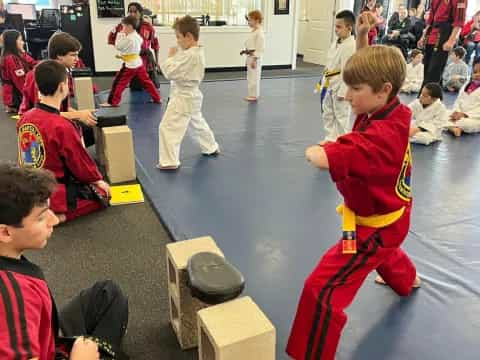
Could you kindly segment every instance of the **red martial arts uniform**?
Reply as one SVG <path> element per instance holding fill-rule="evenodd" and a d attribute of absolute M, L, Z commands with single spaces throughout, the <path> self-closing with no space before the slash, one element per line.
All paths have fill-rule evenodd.
<path fill-rule="evenodd" d="M 88 185 L 103 179 L 95 163 L 83 145 L 79 130 L 73 122 L 61 116 L 58 110 L 39 102 L 35 108 L 25 113 L 17 124 L 19 164 L 23 166 L 28 165 L 37 168 L 44 168 L 53 172 L 58 182 L 57 188 L 50 200 L 50 207 L 55 213 L 65 214 L 68 221 L 95 211 L 104 208 L 100 196 L 105 195 L 100 188 Z"/>
<path fill-rule="evenodd" d="M 410 184 L 411 166 L 409 144 L 409 133 L 411 113 L 408 107 L 400 104 L 397 97 L 392 102 L 371 116 L 361 115 L 357 117 L 352 133 L 339 137 L 336 142 L 324 145 L 324 149 L 327 155 L 331 177 L 344 199 L 344 205 L 356 214 L 356 233 L 357 251 L 354 255 L 342 253 L 342 240 L 328 250 L 305 282 L 286 350 L 291 357 L 297 360 L 334 360 L 341 333 L 347 319 L 344 309 L 349 306 L 362 283 L 372 270 L 376 270 L 393 290 L 401 296 L 409 295 L 416 276 L 416 268 L 400 246 L 406 237 L 409 229 L 411 205 Z M 376 220 L 390 216 L 390 225 L 370 227 L 358 224 L 370 220 Z"/>
<path fill-rule="evenodd" d="M 151 70 L 151 65 L 149 61 L 148 53 L 150 52 L 150 48 L 157 52 L 159 49 L 159 43 L 154 30 L 153 26 L 148 22 L 142 21 L 139 28 L 137 29 L 137 33 L 141 36 L 143 40 L 140 54 L 142 58 L 143 63 L 147 71 Z M 118 33 L 122 31 L 122 24 L 118 24 L 116 28 L 109 33 L 108 38 L 108 45 L 115 45 L 116 38 Z"/>
<path fill-rule="evenodd" d="M 16 108 L 20 106 L 22 99 L 22 91 L 27 73 L 36 65 L 37 61 L 35 60 L 26 53 L 23 53 L 21 57 L 11 54 L 6 55 L 2 60 L 1 69 L 3 100 L 5 106 Z"/>
<path fill-rule="evenodd" d="M 139 55 L 142 44 L 142 39 L 136 31 L 135 31 L 127 35 L 123 33 L 120 33 L 115 45 L 120 52 L 121 56 L 124 61 L 122 67 L 115 77 L 112 86 L 108 99 L 108 103 L 113 106 L 118 106 L 121 100 L 122 93 L 134 77 L 138 79 L 141 85 L 150 95 L 155 103 L 160 103 L 161 99 L 159 92 L 148 75 L 144 65 Z"/>
<path fill-rule="evenodd" d="M 22 90 L 22 94 L 23 98 L 19 110 L 19 114 L 22 115 L 26 112 L 34 107 L 38 103 L 39 99 L 39 93 L 37 85 L 35 79 L 34 71 L 30 71 L 26 76 L 24 85 Z M 70 106 L 69 97 L 66 97 L 62 103 L 60 111 L 65 112 L 69 111 Z M 68 76 L 68 80 L 69 84 L 72 82 L 70 73 Z"/>
<path fill-rule="evenodd" d="M 425 38 L 426 44 L 425 48 L 424 67 L 424 80 L 423 84 L 434 82 L 440 84 L 442 79 L 442 75 L 448 58 L 448 51 L 443 50 L 444 43 L 448 41 L 452 33 L 453 28 L 458 27 L 463 27 L 465 21 L 467 6 L 467 0 L 432 0 L 430 9 L 431 13 L 426 22 L 428 29 Z"/>

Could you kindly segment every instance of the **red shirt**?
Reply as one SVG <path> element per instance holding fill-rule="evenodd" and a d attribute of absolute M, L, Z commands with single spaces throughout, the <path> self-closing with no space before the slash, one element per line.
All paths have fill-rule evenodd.
<path fill-rule="evenodd" d="M 324 146 L 328 160 L 331 177 L 339 191 L 343 195 L 345 204 L 359 216 L 370 216 L 376 214 L 384 214 L 395 211 L 411 203 L 410 184 L 411 165 L 410 161 L 404 161 L 409 148 L 409 132 L 411 117 L 411 111 L 407 106 L 400 104 L 399 100 L 396 98 L 382 109 L 368 117 L 367 115 L 361 115 L 357 117 L 352 132 L 338 138 L 336 142 Z"/>
<path fill-rule="evenodd" d="M 73 122 L 61 116 L 58 110 L 40 103 L 33 109 L 25 113 L 17 124 L 19 164 L 23 166 L 28 165 L 38 168 L 44 168 L 50 170 L 58 180 L 65 178 L 67 169 L 78 182 L 86 184 L 102 180 L 102 176 L 93 160 L 83 145 L 79 130 Z M 63 183 L 59 183 L 50 200 L 51 209 L 56 213 L 65 213 L 68 209 L 66 187 Z"/>
<path fill-rule="evenodd" d="M 469 41 L 480 42 L 480 29 L 476 28 L 474 28 L 474 20 L 472 19 L 466 23 L 462 29 L 461 34 L 461 36 L 465 38 L 465 43 L 468 43 Z M 467 38 L 472 32 L 473 36 L 469 38 Z"/>
<path fill-rule="evenodd" d="M 22 92 L 22 102 L 19 109 L 19 114 L 21 115 L 34 107 L 38 103 L 39 99 L 39 93 L 37 85 L 35 80 L 34 71 L 30 71 L 26 76 Z M 65 97 L 67 98 L 62 102 L 61 112 L 65 112 L 69 111 L 70 106 L 69 97 Z M 72 82 L 71 75 L 69 72 L 68 75 L 69 89 Z"/>
<path fill-rule="evenodd" d="M 431 13 L 426 22 L 427 26 L 431 26 L 435 23 L 442 22 L 452 22 L 452 27 L 463 27 L 465 22 L 468 0 L 432 0 L 431 5 Z M 427 44 L 431 45 L 435 44 L 439 35 L 439 27 L 433 27 L 427 40 Z"/>
<path fill-rule="evenodd" d="M 22 91 L 26 75 L 36 64 L 38 62 L 35 60 L 26 53 L 22 54 L 22 59 L 15 55 L 11 54 L 6 55 L 2 60 L 1 70 L 1 74 L 3 83 L 10 83 L 21 92 Z"/>
<path fill-rule="evenodd" d="M 42 360 L 53 360 L 55 356 L 55 339 L 58 333 L 57 312 L 44 276 L 40 268 L 23 257 L 16 259 L 4 257 L 0 257 L 0 359 L 5 360 L 19 359 L 23 360 L 35 358 Z"/>

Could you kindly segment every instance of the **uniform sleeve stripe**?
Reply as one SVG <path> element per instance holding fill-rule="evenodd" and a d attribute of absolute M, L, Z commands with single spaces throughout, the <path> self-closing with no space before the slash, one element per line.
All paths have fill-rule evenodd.
<path fill-rule="evenodd" d="M 28 335 L 27 326 L 25 315 L 24 299 L 17 281 L 11 272 L 7 272 L 7 276 L 10 281 L 16 297 L 17 298 L 17 302 L 20 320 L 21 332 L 23 340 L 22 344 L 24 348 L 27 353 L 29 359 L 33 358 L 32 352 L 31 350 L 30 339 Z"/>
<path fill-rule="evenodd" d="M 3 299 L 6 317 L 8 328 L 8 332 L 10 336 L 10 345 L 15 354 L 15 360 L 21 360 L 20 354 L 17 341 L 17 334 L 14 321 L 12 304 L 9 292 L 4 281 L 0 275 L 0 294 Z"/>

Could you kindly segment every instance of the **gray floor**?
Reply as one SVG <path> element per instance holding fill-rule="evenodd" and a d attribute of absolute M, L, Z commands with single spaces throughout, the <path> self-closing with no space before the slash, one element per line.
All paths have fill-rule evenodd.
<path fill-rule="evenodd" d="M 188 360 L 198 358 L 195 351 L 181 352 L 169 323 L 168 299 L 166 290 L 165 253 L 165 246 L 170 240 L 163 227 L 149 204 L 145 203 L 111 208 L 105 211 L 79 219 L 71 223 L 57 227 L 45 250 L 27 253 L 28 258 L 42 267 L 58 306 L 63 304 L 83 288 L 91 286 L 95 281 L 108 278 L 117 281 L 129 297 L 130 310 L 129 329 L 125 341 L 125 349 L 132 359 L 145 360 L 171 359 Z M 16 161 L 16 148 L 15 121 L 8 117 L 0 107 L 0 160 Z"/>

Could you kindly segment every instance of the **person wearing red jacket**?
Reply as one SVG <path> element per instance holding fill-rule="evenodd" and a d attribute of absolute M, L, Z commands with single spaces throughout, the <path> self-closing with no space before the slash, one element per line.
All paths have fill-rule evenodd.
<path fill-rule="evenodd" d="M 465 22 L 468 0 L 432 0 L 430 6 L 430 15 L 426 22 L 426 27 L 418 44 L 418 48 L 425 48 L 424 55 L 424 81 L 422 85 L 433 82 L 441 83 L 443 71 L 447 62 L 449 52 L 454 48 Z"/>
<path fill-rule="evenodd" d="M 475 53 L 474 59 L 480 57 L 480 10 L 475 13 L 472 19 L 465 24 L 461 32 L 461 38 L 463 38 L 463 43 L 467 52 L 466 54 L 465 61 L 468 65 L 471 59 L 471 55 Z"/>
<path fill-rule="evenodd" d="M 7 113 L 17 113 L 22 100 L 22 91 L 27 73 L 36 65 L 37 61 L 32 58 L 24 49 L 25 44 L 21 35 L 17 30 L 7 30 L 2 34 L 4 43 L 0 62 L 3 96 L 3 100 Z"/>
<path fill-rule="evenodd" d="M 78 60 L 78 54 L 81 48 L 80 42 L 74 37 L 67 33 L 62 32 L 58 32 L 51 37 L 48 44 L 48 52 L 49 58 L 58 62 L 66 67 L 67 76 L 69 84 L 72 82 L 70 70 L 75 65 Z M 60 109 L 62 116 L 71 120 L 78 121 L 82 128 L 84 144 L 88 147 L 95 143 L 93 131 L 92 127 L 96 125 L 96 119 L 93 115 L 91 110 L 76 110 L 70 106 L 69 97 L 65 97 L 62 102 Z M 29 72 L 26 77 L 22 93 L 23 96 L 22 103 L 19 110 L 19 114 L 22 115 L 27 111 L 35 106 L 38 102 L 38 88 L 35 79 L 34 72 Z"/>
<path fill-rule="evenodd" d="M 94 161 L 85 148 L 76 123 L 65 118 L 60 115 L 61 102 L 69 95 L 66 67 L 55 60 L 46 60 L 35 67 L 34 72 L 35 80 L 41 95 L 41 100 L 35 107 L 23 114 L 17 125 L 19 163 L 23 166 L 30 166 L 48 169 L 54 174 L 58 184 L 50 200 L 50 206 L 61 221 L 68 221 L 106 207 L 110 191 L 109 185 L 105 182 Z"/>
<path fill-rule="evenodd" d="M 412 202 L 411 187 L 411 156 L 409 142 L 409 132 L 411 117 L 411 110 L 399 101 L 397 94 L 405 79 L 406 69 L 405 59 L 397 48 L 380 45 L 359 49 L 348 61 L 343 71 L 343 79 L 349 87 L 346 96 L 357 116 L 352 132 L 339 137 L 336 141 L 312 146 L 306 149 L 306 159 L 320 169 L 328 170 L 345 202 L 336 209 L 342 218 L 342 238 L 326 252 L 305 282 L 286 349 L 289 356 L 296 360 L 334 360 L 341 333 L 347 321 L 345 310 L 351 303 L 368 274 L 375 269 L 379 273 L 376 283 L 387 284 L 400 296 L 408 296 L 414 287 L 420 286 L 420 279 L 416 275 L 415 266 L 401 246 L 409 231 Z M 365 13 L 361 20 L 365 26 L 357 27 L 357 34 L 363 38 L 362 43 L 367 43 L 367 35 L 370 27 Z"/>
<path fill-rule="evenodd" d="M 158 64 L 159 42 L 152 24 L 144 20 L 143 14 L 144 10 L 141 4 L 132 1 L 128 6 L 128 15 L 135 16 L 138 22 L 136 30 L 143 40 L 140 54 L 144 65 L 147 71 L 151 75 L 158 69 Z M 122 31 L 122 24 L 120 23 L 108 34 L 108 44 L 115 46 L 115 42 L 118 34 Z M 135 77 L 130 84 L 130 88 L 136 90 L 141 90 L 143 88 L 137 78 Z M 152 75 L 151 80 L 155 82 Z M 154 51 L 152 56 L 151 48 Z"/>

